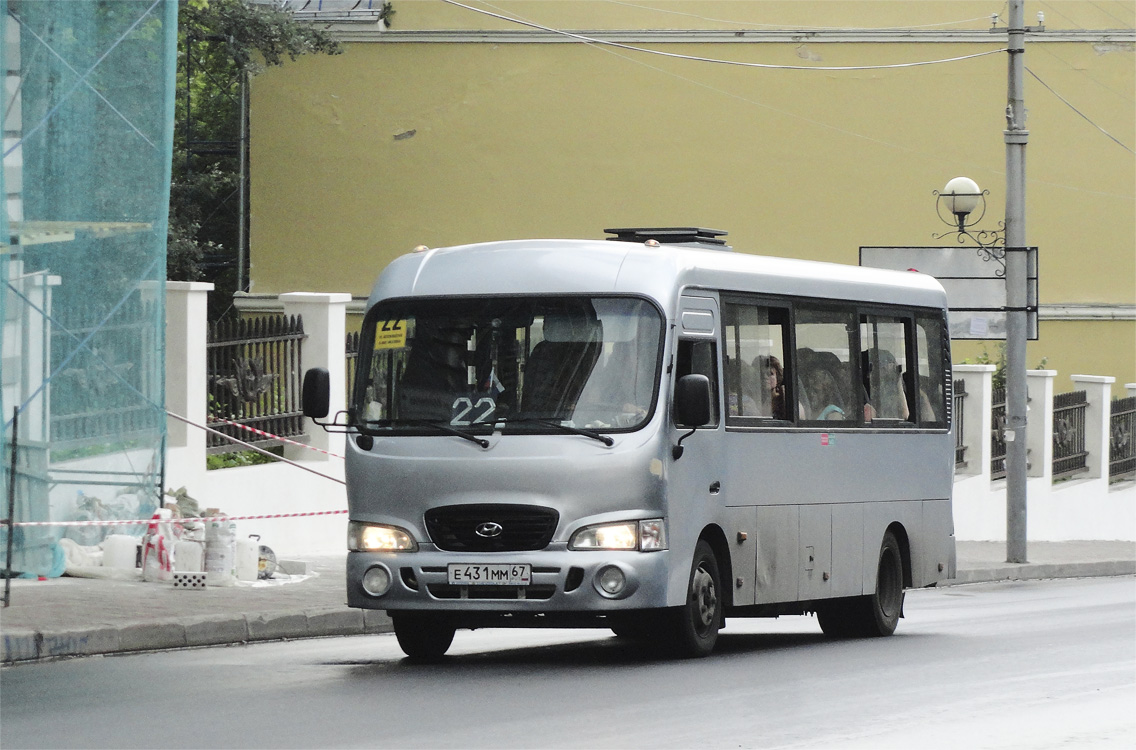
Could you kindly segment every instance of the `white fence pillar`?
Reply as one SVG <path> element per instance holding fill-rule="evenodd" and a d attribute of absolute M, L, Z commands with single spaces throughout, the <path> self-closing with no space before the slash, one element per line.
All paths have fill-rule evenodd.
<path fill-rule="evenodd" d="M 208 294 L 214 287 L 213 283 L 168 281 L 165 285 L 166 303 L 166 339 L 165 364 L 166 409 L 199 425 L 205 425 L 207 421 L 208 378 L 206 353 L 208 332 L 207 315 Z M 206 470 L 206 434 L 203 430 L 167 416 L 166 488 L 188 487 L 192 490 L 201 486 Z"/>
<path fill-rule="evenodd" d="M 1027 424 L 1027 446 L 1029 467 L 1026 474 L 1030 477 L 1042 477 L 1052 481 L 1053 450 L 1053 408 L 1054 384 L 1057 374 L 1057 370 L 1027 370 L 1028 415 Z"/>
<path fill-rule="evenodd" d="M 345 360 L 346 308 L 352 297 L 346 293 L 321 293 L 294 292 L 278 295 L 284 306 L 284 315 L 301 315 L 306 336 L 302 350 L 302 367 L 306 370 L 315 367 L 327 368 L 330 378 L 330 404 L 329 419 L 346 408 L 346 364 Z M 344 447 L 343 434 L 330 434 L 310 420 L 305 420 L 306 431 L 310 438 L 309 446 L 342 455 Z M 288 446 L 284 449 L 286 457 L 297 459 L 328 458 L 321 454 Z"/>
<path fill-rule="evenodd" d="M 992 376 L 996 369 L 995 365 L 962 365 L 953 366 L 954 377 L 963 381 L 966 393 L 962 407 L 963 443 L 966 447 L 966 468 L 956 473 L 965 476 L 989 475 L 992 452 L 991 438 L 992 428 Z"/>
<path fill-rule="evenodd" d="M 1109 478 L 1109 445 L 1111 398 L 1111 388 L 1116 378 L 1111 376 L 1098 376 L 1074 374 L 1070 376 L 1074 384 L 1074 390 L 1085 390 L 1088 404 L 1085 416 L 1085 448 L 1087 453 L 1086 462 L 1089 478 Z"/>
<path fill-rule="evenodd" d="M 208 377 L 206 361 L 208 292 L 214 289 L 213 283 L 170 281 L 166 283 L 166 344 L 165 361 L 167 410 L 199 424 L 205 424 L 207 417 L 207 383 Z M 168 417 L 167 426 L 170 447 L 192 447 L 204 464 L 205 431 Z"/>

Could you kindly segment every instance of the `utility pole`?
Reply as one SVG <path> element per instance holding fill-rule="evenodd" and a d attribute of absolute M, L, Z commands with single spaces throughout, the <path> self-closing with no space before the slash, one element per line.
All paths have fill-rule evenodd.
<path fill-rule="evenodd" d="M 1026 439 L 1027 405 L 1026 380 L 1027 298 L 1027 256 L 1025 222 L 1025 160 L 1028 131 L 1025 126 L 1026 113 L 1023 96 L 1023 80 L 1025 41 L 1024 0 L 1009 0 L 1008 31 L 1008 100 L 1006 110 L 1007 127 L 1004 133 L 1006 153 L 1005 257 L 1006 261 L 1006 413 L 1007 423 L 1005 432 L 1007 472 L 1007 563 L 1027 563 L 1027 443 Z"/>

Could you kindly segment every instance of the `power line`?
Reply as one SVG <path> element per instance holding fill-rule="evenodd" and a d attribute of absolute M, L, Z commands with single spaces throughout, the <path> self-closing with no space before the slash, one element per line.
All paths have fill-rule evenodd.
<path fill-rule="evenodd" d="M 1062 102 L 1080 116 L 1096 128 L 1107 137 L 1129 152 L 1135 154 L 1136 152 L 1128 146 L 1109 133 L 1082 112 L 1050 86 L 1028 67 L 1024 68 L 1029 74 Z"/>
<path fill-rule="evenodd" d="M 727 60 L 665 52 L 596 38 L 545 26 L 535 23 L 469 6 L 454 0 L 441 0 L 445 3 L 500 20 L 563 36 L 587 43 L 676 59 L 751 68 L 789 70 L 823 71 L 827 72 L 899 69 L 962 61 L 1005 52 L 1004 48 L 951 58 L 917 62 L 867 66 L 789 66 Z"/>

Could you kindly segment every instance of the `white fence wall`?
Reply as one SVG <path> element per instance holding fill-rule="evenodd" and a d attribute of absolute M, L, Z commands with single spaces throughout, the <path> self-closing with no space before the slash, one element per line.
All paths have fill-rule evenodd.
<path fill-rule="evenodd" d="M 166 485 L 173 489 L 184 486 L 203 509 L 214 507 L 231 516 L 306 514 L 238 522 L 238 535 L 256 534 L 281 557 L 342 553 L 345 549 L 347 517 L 346 510 L 342 459 L 295 447 L 285 454 L 304 468 L 283 463 L 206 471 L 203 432 L 171 418 Z M 1088 540 L 1136 540 L 1136 481 L 1108 483 L 1109 389 L 1114 377 L 1072 375 L 1073 389 L 1088 391 L 1087 436 L 1089 471 L 1070 480 L 1052 482 L 1052 398 L 1060 379 L 1054 370 L 1029 372 L 1030 408 L 1027 432 L 1031 457 L 1027 517 L 1028 538 L 1033 541 Z M 995 368 L 990 365 L 956 365 L 955 374 L 966 382 L 963 419 L 968 465 L 955 476 L 954 508 L 957 540 L 1006 540 L 1005 480 L 990 480 L 991 378 Z M 167 402 L 170 410 L 201 426 L 206 423 L 205 351 L 206 347 L 205 300 L 212 284 L 170 282 L 167 294 Z M 280 296 L 290 306 L 302 308 L 305 332 L 303 367 L 332 365 L 332 404 L 346 404 L 343 370 L 347 294 L 289 294 Z M 344 435 L 326 433 L 312 424 L 313 443 L 342 456 Z M 1129 393 L 1136 394 L 1136 384 L 1128 384 Z"/>

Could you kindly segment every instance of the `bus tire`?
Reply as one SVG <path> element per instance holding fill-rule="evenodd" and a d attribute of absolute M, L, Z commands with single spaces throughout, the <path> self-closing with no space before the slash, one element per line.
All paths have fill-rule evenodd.
<path fill-rule="evenodd" d="M 451 645 L 455 634 L 455 628 L 440 617 L 413 613 L 392 614 L 393 627 L 399 645 L 405 654 L 412 659 L 427 661 L 439 659 L 445 654 Z"/>
<path fill-rule="evenodd" d="M 817 618 L 823 633 L 830 638 L 869 637 L 880 637 L 893 635 L 901 615 L 904 597 L 903 588 L 903 564 L 899 545 L 891 531 L 885 533 L 881 546 L 878 563 L 876 589 L 873 594 L 847 599 L 839 599 L 817 604 L 816 612 Z"/>
<path fill-rule="evenodd" d="M 865 600 L 867 613 L 861 618 L 864 636 L 873 637 L 889 636 L 894 633 L 903 610 L 904 594 L 903 560 L 899 544 L 892 532 L 888 531 L 884 536 L 880 549 L 875 592 Z"/>
<path fill-rule="evenodd" d="M 686 603 L 674 613 L 671 631 L 671 644 L 674 654 L 681 657 L 704 657 L 712 652 L 717 640 L 723 612 L 721 581 L 717 559 L 710 545 L 701 539 L 696 546 L 689 577 Z"/>

